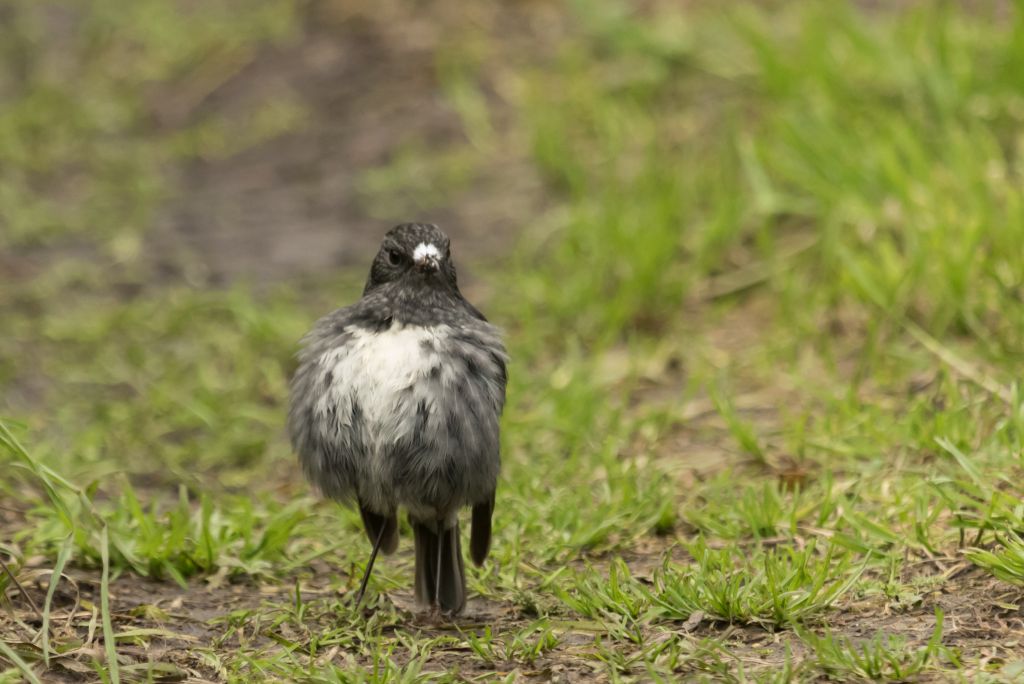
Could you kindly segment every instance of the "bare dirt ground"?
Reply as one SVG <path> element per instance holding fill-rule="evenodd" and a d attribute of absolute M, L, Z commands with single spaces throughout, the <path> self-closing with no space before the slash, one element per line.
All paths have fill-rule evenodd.
<path fill-rule="evenodd" d="M 444 3 L 429 19 L 414 17 L 396 2 L 375 3 L 370 12 L 367 3 L 321 2 L 310 4 L 299 35 L 252 55 L 242 63 L 233 62 L 214 68 L 213 85 L 183 98 L 176 90 L 155 95 L 153 106 L 164 126 L 177 127 L 204 116 L 245 117 L 251 109 L 278 101 L 297 103 L 303 121 L 294 130 L 231 157 L 196 161 L 174 171 L 177 190 L 152 230 L 153 251 L 170 256 L 184 251 L 199 261 L 212 281 L 280 279 L 365 263 L 375 250 L 384 231 L 397 222 L 422 220 L 438 223 L 452 236 L 462 263 L 499 259 L 541 203 L 540 185 L 528 165 L 513 156 L 492 167 L 470 169 L 469 178 L 442 201 L 423 202 L 414 197 L 398 197 L 397 206 L 377 204 L 359 189 L 362 173 L 389 163 L 409 148 L 428 158 L 468 144 L 459 115 L 445 100 L 436 68 L 447 41 L 456 40 L 472 22 L 501 28 L 509 37 L 529 26 L 530 14 L 517 8 L 472 10 L 462 13 Z"/>
<path fill-rule="evenodd" d="M 208 587 L 197 581 L 184 591 L 175 584 L 124 576 L 111 583 L 111 607 L 116 632 L 137 635 L 137 644 L 119 646 L 120 655 L 135 659 L 141 675 L 152 662 L 162 663 L 165 670 L 152 671 L 157 681 L 221 681 L 226 675 L 201 649 L 270 648 L 289 642 L 303 644 L 318 627 L 336 626 L 345 616 L 338 604 L 347 598 L 331 586 L 330 578 L 338 569 L 315 564 L 299 580 L 261 585 L 225 582 Z M 954 557 L 926 561 L 944 569 L 946 578 L 918 603 L 895 612 L 881 596 L 845 606 L 827 617 L 828 628 L 851 638 L 869 638 L 880 630 L 905 637 L 908 650 L 926 645 L 935 626 L 935 606 L 942 608 L 945 618 L 944 645 L 982 656 L 982 662 L 1010 662 L 1018 657 L 1024 626 L 1016 607 L 1024 595 Z M 594 652 L 595 629 L 571 619 L 562 620 L 551 619 L 560 643 L 528 667 L 520 663 L 496 663 L 485 671 L 480 659 L 465 645 L 435 648 L 428 670 L 457 671 L 468 677 L 486 673 L 515 674 L 522 680 L 580 682 L 606 679 L 606 669 Z M 98 576 L 76 570 L 65 575 L 56 593 L 50 620 L 56 632 L 83 644 L 54 660 L 53 681 L 89 681 L 94 674 L 87 661 L 104 657 L 96 624 L 96 607 L 101 602 Z M 410 591 L 395 590 L 364 611 L 368 617 L 375 608 L 397 618 L 381 627 L 385 635 L 401 633 L 427 639 L 446 635 L 461 641 L 462 632 L 490 628 L 495 635 L 525 628 L 537 617 L 510 606 L 474 598 L 457 623 L 448 623 L 415 611 Z M 697 645 L 704 636 L 726 637 L 732 663 L 752 671 L 782 667 L 788 649 L 798 662 L 806 653 L 806 647 L 788 631 L 772 632 L 760 628 L 698 620 L 659 626 L 658 637 Z M 273 620 L 272 606 L 283 613 L 295 602 L 295 586 L 299 586 L 307 608 L 303 634 L 291 622 Z M 24 590 L 41 606 L 50 580 L 50 570 L 40 568 Z M 13 598 L 27 633 L 42 626 L 23 596 Z M 344 662 L 344 648 L 335 647 L 318 656 L 318 662 Z M 243 619 L 247 612 L 262 609 L 264 622 Z M 645 556 L 630 565 L 640 568 L 635 576 L 642 579 Z M 122 671 L 132 672 L 131 662 Z"/>

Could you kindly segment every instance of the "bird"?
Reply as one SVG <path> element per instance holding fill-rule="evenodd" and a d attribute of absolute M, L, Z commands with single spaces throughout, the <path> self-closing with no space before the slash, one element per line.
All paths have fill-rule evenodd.
<path fill-rule="evenodd" d="M 460 293 L 449 237 L 432 223 L 405 223 L 388 230 L 373 261 L 360 299 L 319 319 L 301 341 L 297 367 L 290 384 L 288 435 L 305 477 L 323 496 L 358 508 L 371 548 L 354 605 L 360 606 L 378 552 L 393 553 L 399 545 L 398 511 L 405 509 L 414 538 L 416 602 L 437 613 L 454 617 L 466 608 L 466 585 L 459 519 L 460 509 L 471 507 L 469 550 L 473 563 L 482 566 L 490 550 L 495 499 L 500 469 L 500 423 L 505 403 L 508 356 L 500 331 Z"/>

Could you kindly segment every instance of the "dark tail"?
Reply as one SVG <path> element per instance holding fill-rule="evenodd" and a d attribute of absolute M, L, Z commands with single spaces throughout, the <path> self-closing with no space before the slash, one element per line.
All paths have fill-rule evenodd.
<path fill-rule="evenodd" d="M 441 525 L 433 523 L 424 523 L 410 519 L 415 539 L 415 594 L 418 601 L 431 606 L 438 605 L 444 613 L 455 615 L 463 610 L 466 600 L 466 587 L 458 521 L 454 526 L 442 530 L 439 535 L 435 531 Z"/>
<path fill-rule="evenodd" d="M 476 504 L 472 507 L 472 516 L 470 540 L 470 552 L 473 562 L 478 566 L 482 565 L 488 554 L 492 535 L 492 518 L 495 500 L 493 491 L 488 499 L 483 502 Z"/>

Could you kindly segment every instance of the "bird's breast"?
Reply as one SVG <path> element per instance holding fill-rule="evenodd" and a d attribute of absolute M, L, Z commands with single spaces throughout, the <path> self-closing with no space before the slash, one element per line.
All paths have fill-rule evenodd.
<path fill-rule="evenodd" d="M 346 345 L 327 352 L 320 361 L 325 378 L 326 391 L 322 399 L 325 409 L 336 414 L 340 429 L 359 430 L 370 451 L 376 451 L 382 445 L 407 435 L 415 426 L 416 410 L 430 410 L 443 396 L 442 378 L 444 361 L 440 350 L 449 334 L 446 326 L 426 327 L 401 327 L 397 325 L 380 332 L 356 329 Z"/>

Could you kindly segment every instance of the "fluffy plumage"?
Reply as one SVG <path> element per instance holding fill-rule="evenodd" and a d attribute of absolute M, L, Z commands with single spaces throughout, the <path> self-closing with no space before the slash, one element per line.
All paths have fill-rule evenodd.
<path fill-rule="evenodd" d="M 457 614 L 465 604 L 465 585 L 458 519 L 459 508 L 473 507 L 470 546 L 473 562 L 482 563 L 489 551 L 494 495 L 500 466 L 499 421 L 505 398 L 507 356 L 498 331 L 460 293 L 447 235 L 430 224 L 403 224 L 389 231 L 375 259 L 361 300 L 321 318 L 303 340 L 299 366 L 292 381 L 288 429 L 305 476 L 327 497 L 359 505 L 370 542 L 381 540 L 381 550 L 388 554 L 398 546 L 397 511 L 407 509 L 416 539 L 416 594 L 421 601 Z"/>

